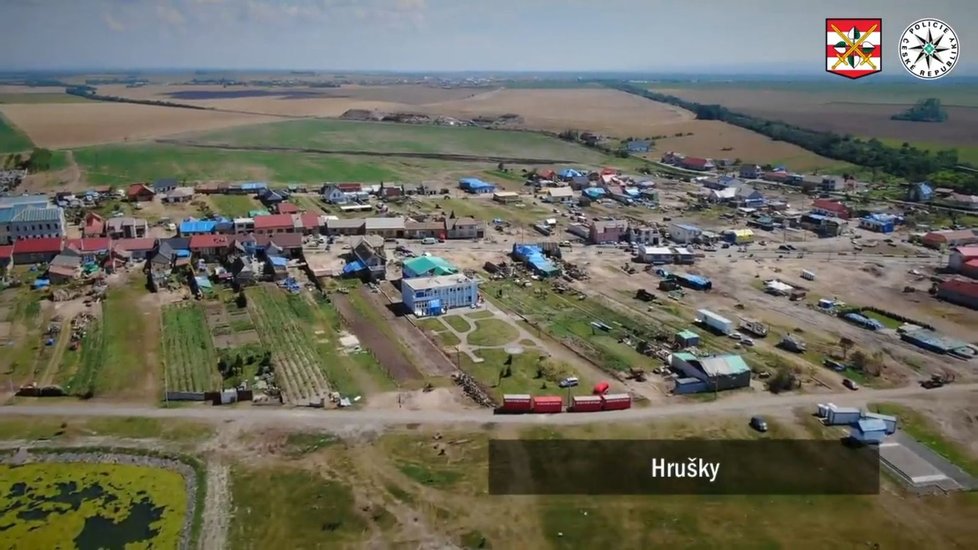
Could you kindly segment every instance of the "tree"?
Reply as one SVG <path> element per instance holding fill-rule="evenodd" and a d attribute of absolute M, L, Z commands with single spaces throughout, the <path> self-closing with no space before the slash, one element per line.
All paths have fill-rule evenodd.
<path fill-rule="evenodd" d="M 840 338 L 840 339 L 838 344 L 842 351 L 843 355 L 843 359 L 846 359 L 848 353 L 855 344 L 856 343 L 849 338 L 844 336 Z"/>

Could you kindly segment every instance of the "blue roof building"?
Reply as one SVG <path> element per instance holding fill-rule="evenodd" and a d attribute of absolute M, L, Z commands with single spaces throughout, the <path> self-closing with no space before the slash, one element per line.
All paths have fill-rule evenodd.
<path fill-rule="evenodd" d="M 862 228 L 882 233 L 890 233 L 894 231 L 898 218 L 894 215 L 874 213 L 860 219 L 859 226 Z"/>
<path fill-rule="evenodd" d="M 512 254 L 515 259 L 523 262 L 538 274 L 542 276 L 553 276 L 559 274 L 559 268 L 544 255 L 541 248 L 535 245 L 530 245 L 514 244 Z"/>
<path fill-rule="evenodd" d="M 643 153 L 648 153 L 651 149 L 651 143 L 647 140 L 634 140 L 626 142 L 626 150 L 630 153 L 636 154 Z"/>
<path fill-rule="evenodd" d="M 247 182 L 241 183 L 238 187 L 243 190 L 249 192 L 253 192 L 257 193 L 268 188 L 267 183 L 261 182 Z"/>
<path fill-rule="evenodd" d="M 181 236 L 204 234 L 210 234 L 214 232 L 217 226 L 218 222 L 214 220 L 187 220 L 180 223 L 178 229 Z"/>
<path fill-rule="evenodd" d="M 566 168 L 559 171 L 557 175 L 562 179 L 568 180 L 573 178 L 582 176 L 587 175 L 582 172 L 575 169 L 570 168 Z"/>
<path fill-rule="evenodd" d="M 463 190 L 470 193 L 490 193 L 495 191 L 496 187 L 495 185 L 485 182 L 476 178 L 463 178 L 459 180 L 459 187 Z"/>
<path fill-rule="evenodd" d="M 607 196 L 607 192 L 604 188 L 598 187 L 588 187 L 581 192 L 591 199 L 595 200 Z"/>

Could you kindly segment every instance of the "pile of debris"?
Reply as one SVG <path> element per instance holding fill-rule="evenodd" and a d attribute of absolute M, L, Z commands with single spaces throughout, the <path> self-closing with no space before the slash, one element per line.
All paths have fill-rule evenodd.
<path fill-rule="evenodd" d="M 292 277 L 288 277 L 279 283 L 279 286 L 293 294 L 298 294 L 301 290 L 301 286 L 297 280 Z"/>
<path fill-rule="evenodd" d="M 96 319 L 93 315 L 86 313 L 81 313 L 72 319 L 71 324 L 71 336 L 69 349 L 73 350 L 77 350 L 81 341 L 85 336 L 87 332 L 87 327 Z"/>
<path fill-rule="evenodd" d="M 452 380 L 463 389 L 464 393 L 470 397 L 474 401 L 481 406 L 489 408 L 495 408 L 496 404 L 493 400 L 477 381 L 466 373 L 460 371 L 452 374 Z"/>
<path fill-rule="evenodd" d="M 574 279 L 579 280 L 586 280 L 590 278 L 589 275 L 585 269 L 574 264 L 567 263 L 564 267 L 565 273 Z"/>
<path fill-rule="evenodd" d="M 78 290 L 65 288 L 57 288 L 52 293 L 52 300 L 56 302 L 63 302 L 72 300 L 79 297 L 81 294 Z"/>

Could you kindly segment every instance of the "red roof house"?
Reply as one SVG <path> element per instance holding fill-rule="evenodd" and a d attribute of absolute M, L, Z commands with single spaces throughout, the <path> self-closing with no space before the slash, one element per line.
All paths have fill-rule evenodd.
<path fill-rule="evenodd" d="M 127 259 L 141 260 L 146 259 L 155 248 L 156 243 L 156 239 L 150 238 L 132 238 L 128 239 L 118 239 L 113 241 L 113 252 L 117 255 Z"/>
<path fill-rule="evenodd" d="M 315 213 L 304 213 L 299 215 L 302 228 L 305 234 L 316 234 L 321 232 L 320 215 Z"/>
<path fill-rule="evenodd" d="M 299 212 L 299 208 L 294 204 L 286 202 L 282 202 L 277 204 L 276 209 L 277 214 L 294 214 Z"/>
<path fill-rule="evenodd" d="M 978 259 L 975 259 L 964 262 L 959 272 L 964 275 L 974 279 L 978 279 Z"/>
<path fill-rule="evenodd" d="M 964 246 L 978 243 L 978 232 L 967 229 L 963 230 L 955 230 L 935 231 L 927 233 L 922 239 L 922 243 L 926 246 L 933 248 L 939 248 L 944 245 L 951 246 Z"/>
<path fill-rule="evenodd" d="M 292 232 L 295 230 L 296 222 L 291 214 L 275 214 L 273 215 L 255 216 L 254 221 L 255 233 L 259 234 L 264 233 L 279 233 Z"/>
<path fill-rule="evenodd" d="M 105 223 L 105 219 L 101 216 L 93 212 L 88 212 L 84 218 L 83 231 L 83 235 L 86 237 L 101 237 L 104 233 Z"/>
<path fill-rule="evenodd" d="M 340 190 L 345 193 L 357 193 L 362 191 L 362 183 L 340 183 L 335 186 Z"/>
<path fill-rule="evenodd" d="M 939 285 L 937 292 L 937 297 L 946 301 L 974 309 L 978 309 L 978 282 L 974 281 L 954 280 L 949 280 Z"/>
<path fill-rule="evenodd" d="M 132 184 L 127 188 L 126 196 L 129 201 L 138 202 L 149 201 L 153 200 L 155 193 L 151 188 L 144 184 Z"/>
<path fill-rule="evenodd" d="M 230 236 L 225 235 L 207 234 L 190 236 L 189 244 L 189 248 L 192 252 L 202 256 L 207 256 L 220 255 L 230 250 L 231 240 Z"/>
<path fill-rule="evenodd" d="M 64 248 L 64 241 L 60 238 L 50 237 L 48 238 L 26 239 L 16 241 L 13 246 L 13 263 L 17 265 L 32 264 L 48 262 L 56 256 L 61 253 Z"/>
<path fill-rule="evenodd" d="M 850 209 L 840 202 L 829 199 L 817 199 L 813 201 L 812 210 L 814 213 L 846 219 L 850 217 Z"/>
<path fill-rule="evenodd" d="M 65 249 L 73 252 L 84 259 L 89 260 L 94 260 L 95 256 L 101 253 L 106 254 L 110 251 L 112 243 L 111 239 L 100 237 L 95 238 L 69 239 L 65 244 Z"/>
<path fill-rule="evenodd" d="M 681 167 L 692 170 L 705 171 L 715 168 L 715 165 L 708 159 L 697 157 L 687 157 L 680 161 Z"/>

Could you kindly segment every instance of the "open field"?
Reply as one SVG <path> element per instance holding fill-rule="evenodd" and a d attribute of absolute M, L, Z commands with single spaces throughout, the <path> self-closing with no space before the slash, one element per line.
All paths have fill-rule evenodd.
<path fill-rule="evenodd" d="M 218 213 L 224 216 L 231 217 L 243 217 L 248 215 L 249 211 L 265 208 L 261 203 L 251 196 L 245 195 L 228 195 L 216 194 L 210 196 L 209 199 Z"/>
<path fill-rule="evenodd" d="M 243 124 L 251 124 L 276 120 L 274 118 L 235 113 L 215 112 L 121 103 L 111 103 L 90 101 L 86 103 L 22 104 L 0 104 L 0 112 L 23 131 L 37 146 L 59 149 L 127 141 L 134 142 L 182 132 L 207 130 Z"/>
<path fill-rule="evenodd" d="M 308 548 L 310 531 L 317 531 L 319 543 L 342 548 L 368 544 L 441 547 L 451 545 L 472 548 L 528 547 L 563 548 L 664 545 L 677 547 L 772 548 L 846 547 L 878 544 L 882 548 L 924 544 L 937 548 L 956 548 L 978 532 L 967 518 L 978 510 L 978 501 L 968 494 L 911 498 L 885 480 L 886 489 L 875 496 L 638 496 L 542 497 L 488 496 L 486 455 L 489 437 L 556 438 L 662 438 L 757 439 L 762 437 L 809 437 L 821 427 L 799 426 L 794 418 L 769 419 L 772 431 L 766 436 L 751 432 L 742 419 L 719 417 L 703 423 L 681 421 L 566 428 L 539 427 L 525 430 L 458 431 L 397 430 L 366 441 L 332 438 L 324 434 L 279 435 L 275 453 L 288 457 L 288 468 L 271 458 L 259 465 L 236 467 L 232 472 L 232 487 L 236 502 L 229 538 L 239 546 L 246 541 L 276 540 L 278 544 Z M 866 524 L 879 527 L 867 533 Z"/>
<path fill-rule="evenodd" d="M 468 127 L 452 127 L 373 122 L 302 120 L 257 125 L 186 136 L 187 141 L 195 143 L 256 147 L 268 146 L 306 148 L 345 152 L 410 153 L 443 154 L 549 159 L 585 163 L 600 163 L 605 156 L 588 148 L 536 133 L 485 129 Z"/>
<path fill-rule="evenodd" d="M 424 161 L 415 159 L 401 163 L 385 159 L 375 162 L 370 159 L 336 155 L 226 151 L 164 145 L 112 145 L 75 150 L 74 156 L 82 170 L 84 179 L 92 184 L 122 185 L 137 181 L 152 181 L 164 175 L 192 181 L 205 180 L 229 181 L 242 180 L 262 180 L 274 182 L 340 180 L 363 181 L 389 181 L 424 171 Z"/>
<path fill-rule="evenodd" d="M 425 106 L 427 112 L 473 118 L 484 115 L 518 114 L 524 118 L 524 127 L 559 132 L 570 128 L 621 137 L 634 136 L 639 137 L 673 132 L 672 127 L 677 124 L 692 121 L 693 114 L 675 107 L 650 101 L 620 91 L 602 88 L 584 88 L 580 89 L 501 89 L 458 100 L 442 102 Z"/>
<path fill-rule="evenodd" d="M 5 93 L 0 88 L 0 104 L 40 104 L 63 103 L 86 103 L 91 101 L 74 95 L 63 93 Z"/>
<path fill-rule="evenodd" d="M 977 88 L 960 86 L 929 87 L 925 89 L 913 85 L 861 86 L 814 86 L 767 84 L 745 85 L 741 83 L 717 84 L 704 83 L 678 86 L 654 86 L 656 91 L 707 104 L 720 104 L 731 109 L 764 118 L 778 120 L 808 128 L 858 136 L 884 138 L 901 142 L 940 144 L 947 148 L 958 146 L 978 145 L 978 138 L 973 129 L 978 122 Z M 941 98 L 950 117 L 943 123 L 925 123 L 890 120 L 890 116 L 901 112 L 917 101 L 930 97 Z"/>
<path fill-rule="evenodd" d="M 33 145 L 29 138 L 18 128 L 11 123 L 11 122 L 0 113 L 0 154 L 27 151 L 31 149 Z"/>
<path fill-rule="evenodd" d="M 167 390 L 202 392 L 220 389 L 220 376 L 216 369 L 218 358 L 207 324 L 206 316 L 203 307 L 197 304 L 169 306 L 163 310 L 162 348 L 167 386 Z"/>
<path fill-rule="evenodd" d="M 186 514 L 188 500 L 182 475 L 174 471 L 127 464 L 51 463 L 34 463 L 16 466 L 0 465 L 0 522 L 4 527 L 4 538 L 11 547 L 57 548 L 71 542 L 78 548 L 145 546 L 174 548 L 179 545 Z"/>
<path fill-rule="evenodd" d="M 243 88 L 225 88 L 221 86 L 178 86 L 151 85 L 135 88 L 116 86 L 99 86 L 99 92 L 103 94 L 138 99 L 169 101 L 218 109 L 287 116 L 337 117 L 350 109 L 360 109 L 390 111 L 417 111 L 419 106 L 445 101 L 459 100 L 487 92 L 485 88 L 446 88 L 411 85 L 367 86 L 350 85 L 337 88 L 266 88 L 250 86 Z"/>

